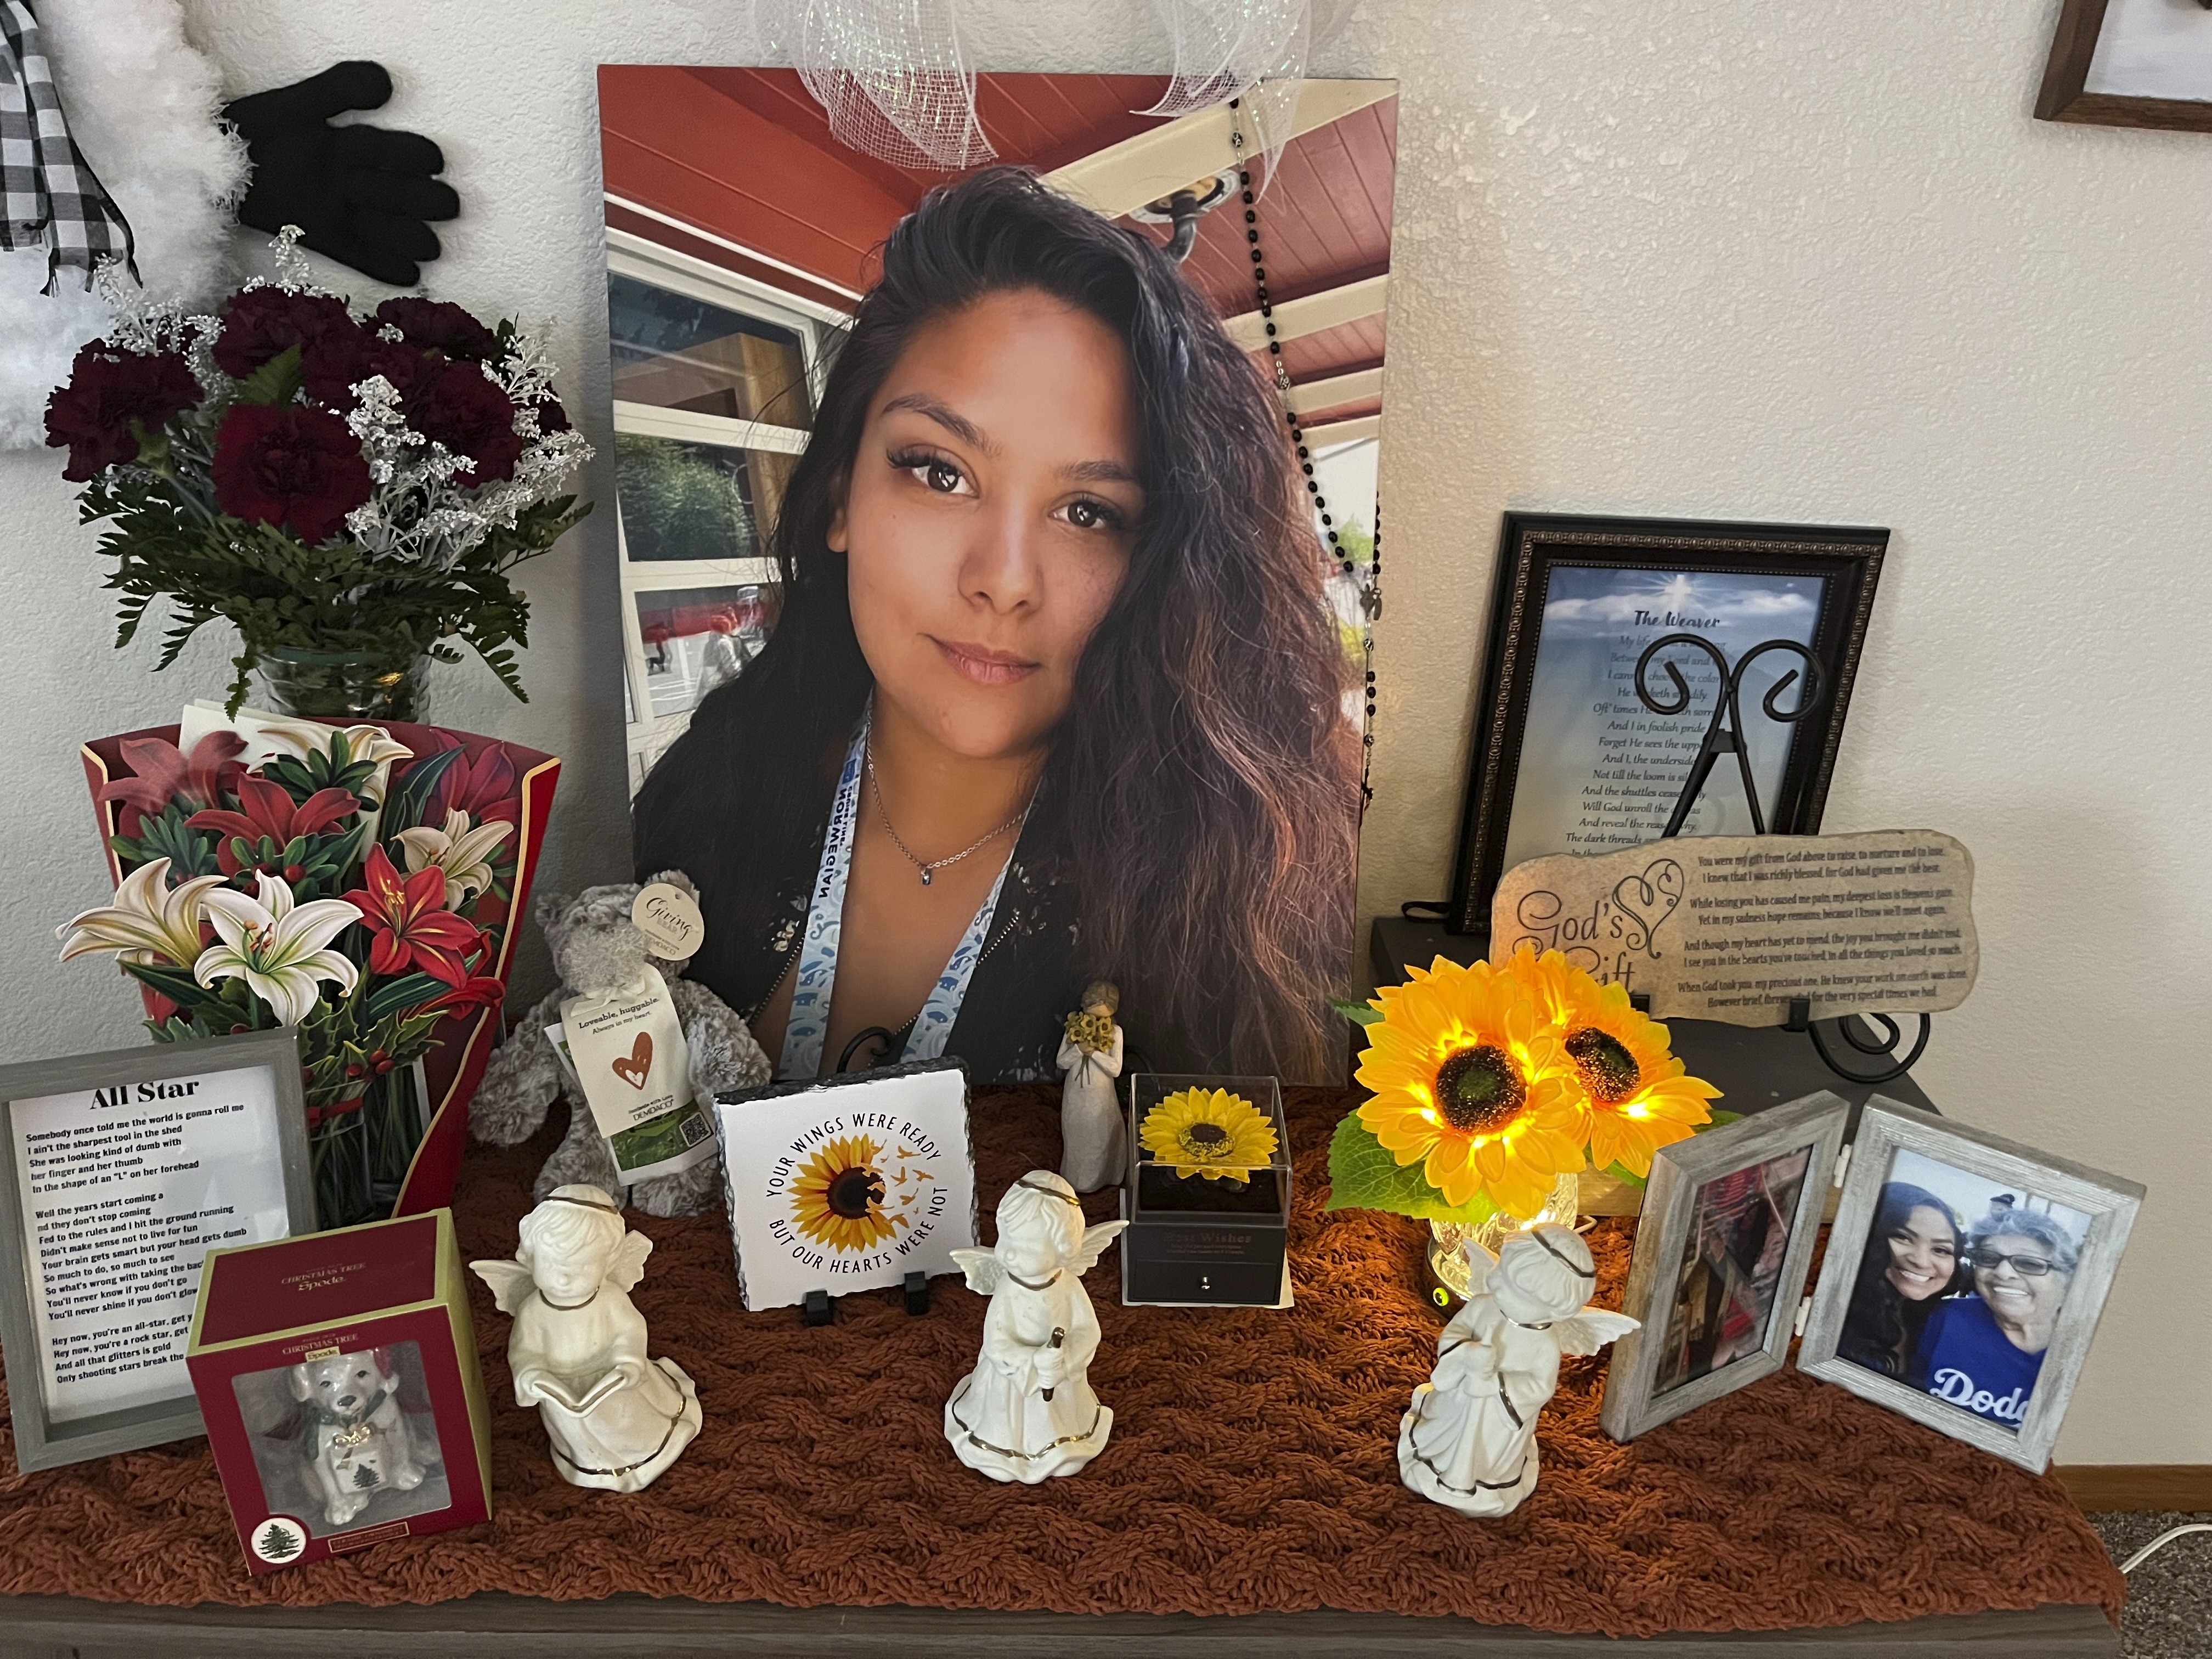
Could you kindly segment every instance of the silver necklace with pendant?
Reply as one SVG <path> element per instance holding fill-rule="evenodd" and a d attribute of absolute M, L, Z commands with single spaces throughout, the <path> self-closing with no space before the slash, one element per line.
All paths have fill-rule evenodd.
<path fill-rule="evenodd" d="M 883 828 L 898 850 L 918 868 L 922 886 L 933 885 L 933 872 L 964 860 L 1021 824 L 1027 813 L 1027 807 L 963 849 L 947 857 L 933 860 L 923 860 L 907 846 L 890 822 L 881 793 L 871 750 L 864 750 L 864 765 L 870 793 Z"/>

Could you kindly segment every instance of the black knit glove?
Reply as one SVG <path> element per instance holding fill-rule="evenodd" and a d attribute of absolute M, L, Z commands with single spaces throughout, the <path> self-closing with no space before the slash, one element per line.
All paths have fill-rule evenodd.
<path fill-rule="evenodd" d="M 419 263 L 439 257 L 439 240 L 425 221 L 456 218 L 460 205 L 454 189 L 433 176 L 442 171 L 445 161 L 437 143 L 418 134 L 359 125 L 331 125 L 329 118 L 345 111 L 377 109 L 390 100 L 393 85 L 385 68 L 373 62 L 351 60 L 291 85 L 242 98 L 227 106 L 222 113 L 247 142 L 252 180 L 237 212 L 241 223 L 274 234 L 288 223 L 301 228 L 303 246 L 382 282 L 405 288 L 420 281 Z"/>

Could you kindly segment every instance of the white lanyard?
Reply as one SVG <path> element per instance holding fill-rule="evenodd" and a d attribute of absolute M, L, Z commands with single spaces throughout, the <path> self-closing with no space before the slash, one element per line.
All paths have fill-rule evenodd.
<path fill-rule="evenodd" d="M 777 1075 L 780 1081 L 811 1081 L 820 1073 L 837 964 L 842 913 L 856 833 L 857 809 L 869 732 L 869 715 L 864 712 L 844 762 L 811 901 Z M 941 971 L 910 1031 L 901 1058 L 908 1063 L 941 1056 L 984 945 L 1012 860 L 1011 853 L 986 898 Z"/>

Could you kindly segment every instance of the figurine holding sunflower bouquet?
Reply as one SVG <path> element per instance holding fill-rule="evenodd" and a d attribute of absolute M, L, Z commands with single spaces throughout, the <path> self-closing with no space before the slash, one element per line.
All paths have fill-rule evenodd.
<path fill-rule="evenodd" d="M 1456 963 L 1441 957 L 1354 1013 L 1370 1037 L 1356 1075 L 1372 1097 L 1340 1124 L 1331 1146 L 1331 1208 L 1376 1207 L 1457 1229 L 1572 1218 L 1575 1177 L 1589 1167 L 1641 1184 L 1656 1150 L 1716 1121 L 1709 1103 L 1720 1094 L 1671 1054 L 1667 1028 L 1632 1006 L 1623 987 L 1602 986 L 1555 951 L 1539 956 L 1526 944 L 1503 965 Z"/>

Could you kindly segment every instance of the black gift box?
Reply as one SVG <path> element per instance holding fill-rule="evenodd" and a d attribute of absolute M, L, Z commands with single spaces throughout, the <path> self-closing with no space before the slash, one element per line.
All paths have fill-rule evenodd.
<path fill-rule="evenodd" d="M 1128 1304 L 1276 1307 L 1289 1304 L 1285 1243 L 1292 1188 L 1289 1142 L 1278 1080 L 1274 1078 L 1136 1073 L 1128 1081 L 1129 1171 L 1122 1198 L 1123 1214 L 1131 1222 L 1121 1240 L 1123 1303 Z M 1177 1174 L 1175 1164 L 1156 1161 L 1139 1139 L 1139 1128 L 1150 1110 L 1170 1095 L 1191 1088 L 1225 1091 L 1247 1101 L 1266 1115 L 1275 1130 L 1276 1146 L 1267 1164 L 1249 1169 L 1246 1179 Z"/>

